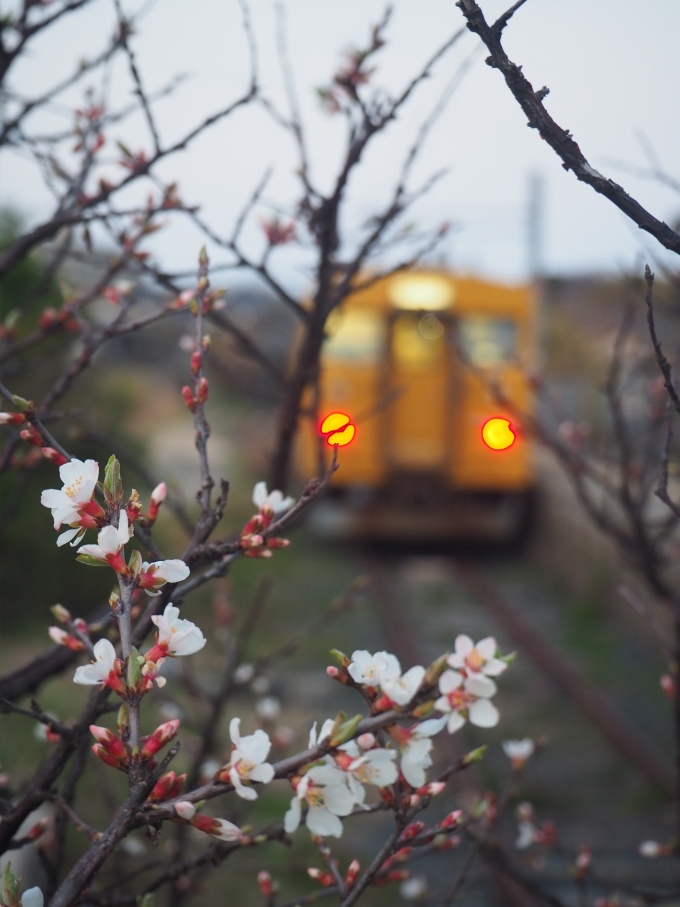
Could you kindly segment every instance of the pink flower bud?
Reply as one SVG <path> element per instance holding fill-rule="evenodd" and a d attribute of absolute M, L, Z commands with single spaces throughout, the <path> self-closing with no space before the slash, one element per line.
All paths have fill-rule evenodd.
<path fill-rule="evenodd" d="M 313 867 L 309 867 L 307 870 L 308 875 L 320 883 L 324 887 L 331 887 L 334 883 L 334 879 L 331 873 Z"/>
<path fill-rule="evenodd" d="M 82 651 L 84 648 L 84 644 L 79 640 L 66 632 L 60 628 L 52 626 L 48 628 L 48 634 L 50 637 L 56 644 L 64 646 L 74 651 Z"/>
<path fill-rule="evenodd" d="M 463 810 L 454 810 L 445 817 L 442 821 L 438 823 L 436 827 L 443 829 L 456 827 L 463 821 Z"/>
<path fill-rule="evenodd" d="M 209 384 L 208 380 L 203 376 L 199 381 L 197 391 L 197 399 L 199 403 L 205 403 L 208 397 L 209 393 Z"/>
<path fill-rule="evenodd" d="M 265 870 L 263 870 L 258 873 L 257 880 L 260 891 L 266 897 L 271 897 L 274 893 L 274 888 L 272 882 L 271 875 Z"/>
<path fill-rule="evenodd" d="M 22 440 L 35 446 L 43 447 L 43 440 L 41 436 L 32 425 L 30 425 L 19 433 Z"/>
<path fill-rule="evenodd" d="M 167 494 L 167 486 L 165 482 L 161 482 L 156 486 L 152 492 L 151 496 L 151 500 L 154 504 L 159 505 L 165 501 Z"/>
<path fill-rule="evenodd" d="M 399 840 L 404 841 L 411 840 L 418 836 L 425 826 L 425 822 L 420 821 L 412 822 L 404 828 Z"/>
<path fill-rule="evenodd" d="M 350 682 L 348 677 L 346 673 L 341 671 L 338 667 L 334 666 L 329 666 L 326 668 L 326 672 L 329 677 L 343 684 L 347 684 Z"/>
<path fill-rule="evenodd" d="M 180 725 L 179 719 L 174 719 L 160 725 L 150 736 L 142 738 L 142 749 L 140 753 L 140 759 L 145 760 L 151 757 L 176 736 Z"/>
<path fill-rule="evenodd" d="M 354 884 L 360 870 L 360 865 L 359 860 L 355 859 L 350 863 L 345 879 L 345 884 L 347 888 L 351 888 Z"/>
<path fill-rule="evenodd" d="M 660 677 L 660 687 L 669 699 L 674 699 L 676 695 L 676 684 L 672 677 L 668 674 L 665 674 Z"/>
<path fill-rule="evenodd" d="M 171 770 L 160 777 L 148 798 L 152 802 L 160 802 L 177 797 L 186 781 L 187 775 L 184 774 L 177 776 L 175 772 Z"/>
<path fill-rule="evenodd" d="M 357 743 L 361 749 L 365 750 L 369 750 L 376 747 L 377 741 L 374 735 L 369 732 L 367 732 L 360 735 L 357 739 Z"/>
<path fill-rule="evenodd" d="M 182 388 L 182 394 L 184 402 L 188 409 L 192 411 L 195 409 L 196 401 L 192 391 L 187 385 Z"/>
<path fill-rule="evenodd" d="M 53 448 L 51 447 L 42 447 L 42 452 L 44 457 L 54 463 L 58 467 L 68 462 L 67 458 Z"/>
<path fill-rule="evenodd" d="M 278 538 L 274 537 L 267 540 L 266 545 L 271 549 L 281 549 L 289 546 L 290 542 L 288 539 L 282 538 Z"/>
<path fill-rule="evenodd" d="M 418 789 L 418 793 L 424 796 L 435 796 L 439 794 L 446 788 L 446 782 L 432 782 Z"/>
<path fill-rule="evenodd" d="M 200 369 L 202 361 L 202 356 L 200 351 L 197 350 L 192 353 L 190 361 L 191 370 L 194 375 L 197 375 Z"/>

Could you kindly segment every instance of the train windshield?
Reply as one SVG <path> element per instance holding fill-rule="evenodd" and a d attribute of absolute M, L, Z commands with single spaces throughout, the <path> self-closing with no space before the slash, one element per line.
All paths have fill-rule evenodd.
<path fill-rule="evenodd" d="M 330 335 L 324 346 L 324 357 L 358 365 L 370 365 L 378 363 L 384 356 L 386 341 L 386 327 L 384 317 L 378 312 L 356 309 L 349 309 L 342 312 L 336 310 L 331 317 L 328 329 Z"/>
<path fill-rule="evenodd" d="M 459 332 L 460 344 L 463 355 L 471 364 L 479 368 L 497 368 L 509 362 L 515 357 L 517 350 L 517 323 L 511 319 L 480 316 L 461 317 L 459 324 Z"/>

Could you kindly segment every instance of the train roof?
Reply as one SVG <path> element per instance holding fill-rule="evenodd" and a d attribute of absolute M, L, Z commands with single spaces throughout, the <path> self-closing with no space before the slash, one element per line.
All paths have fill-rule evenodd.
<path fill-rule="evenodd" d="M 529 315 L 533 305 L 534 291 L 532 285 L 513 285 L 496 283 L 470 276 L 458 275 L 442 269 L 413 269 L 381 278 L 348 297 L 345 306 L 376 309 L 385 311 L 400 310 L 463 312 L 497 313 L 506 311 L 515 315 Z M 365 284 L 369 278 L 362 278 Z"/>

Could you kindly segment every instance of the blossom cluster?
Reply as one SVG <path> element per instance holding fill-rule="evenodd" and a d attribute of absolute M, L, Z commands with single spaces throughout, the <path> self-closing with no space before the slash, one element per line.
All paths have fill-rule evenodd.
<path fill-rule="evenodd" d="M 173 559 L 147 563 L 133 552 L 128 563 L 123 550 L 134 534 L 133 523 L 140 517 L 148 524 L 155 522 L 160 505 L 165 498 L 167 490 L 163 482 L 152 491 L 148 515 L 143 515 L 138 493 L 133 489 L 128 502 L 123 506 L 123 492 L 118 461 L 113 456 L 107 465 L 104 482 L 99 491 L 105 507 L 95 500 L 99 479 L 99 464 L 90 458 L 84 462 L 75 458 L 60 466 L 59 471 L 63 485 L 62 489 L 46 489 L 41 496 L 41 503 L 51 510 L 55 529 L 59 531 L 64 524 L 70 527 L 58 536 L 57 545 L 78 545 L 78 560 L 89 565 L 108 565 L 121 577 L 132 580 L 133 585 L 154 596 L 164 584 L 180 582 L 189 576 L 189 568 L 182 560 Z M 80 545 L 88 529 L 98 529 L 97 543 Z"/>

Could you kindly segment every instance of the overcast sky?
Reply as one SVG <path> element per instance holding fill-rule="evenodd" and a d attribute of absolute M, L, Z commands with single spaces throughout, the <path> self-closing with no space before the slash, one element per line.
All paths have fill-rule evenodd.
<path fill-rule="evenodd" d="M 432 133 L 415 175 L 415 183 L 444 166 L 450 172 L 414 213 L 422 227 L 453 220 L 458 228 L 442 249 L 443 258 L 457 269 L 509 280 L 526 276 L 528 188 L 531 174 L 541 175 L 545 195 L 544 265 L 553 274 L 637 268 L 653 244 L 604 199 L 563 170 L 554 154 L 527 125 L 498 72 L 486 66 L 479 52 Z M 548 109 L 559 124 L 570 130 L 593 166 L 618 180 L 658 217 L 671 221 L 680 216 L 680 196 L 653 182 L 620 170 L 615 161 L 641 166 L 646 161 L 636 134 L 642 130 L 667 171 L 680 178 L 680 70 L 677 46 L 680 33 L 679 0 L 529 0 L 506 29 L 505 46 L 535 87 L 549 86 Z M 243 91 L 248 81 L 248 57 L 237 0 L 155 0 L 144 14 L 134 46 L 148 88 L 158 88 L 180 70 L 191 78 L 158 107 L 162 137 L 168 142 Z M 268 166 L 275 167 L 267 198 L 285 206 L 295 199 L 295 153 L 287 136 L 258 108 L 242 112 L 204 135 L 190 151 L 167 162 L 161 172 L 165 178 L 177 178 L 183 200 L 198 205 L 216 229 L 227 232 L 243 203 Z M 328 83 L 342 51 L 352 44 L 361 44 L 385 6 L 380 0 L 285 0 L 286 24 L 291 61 L 308 134 L 315 177 L 323 188 L 336 168 L 344 136 L 342 122 L 320 111 L 313 88 Z M 466 33 L 394 126 L 373 147 L 351 187 L 351 201 L 344 220 L 350 239 L 353 225 L 373 213 L 387 197 L 397 166 L 418 126 L 462 62 L 474 54 L 478 39 Z M 405 83 L 443 39 L 464 24 L 453 0 L 397 0 L 387 46 L 377 58 L 376 83 L 394 92 Z M 29 95 L 105 44 L 113 23 L 112 5 L 102 0 L 47 34 L 16 70 L 13 84 Z M 49 200 L 26 159 L 0 157 L 0 203 L 17 205 L 34 221 L 49 211 Z M 284 105 L 276 47 L 276 18 L 273 0 L 251 0 L 262 84 L 268 96 Z M 202 239 L 187 225 L 177 226 L 154 238 L 154 249 L 164 265 L 172 270 L 192 267 Z M 151 148 L 142 120 L 111 131 L 135 148 Z M 277 252 L 279 271 L 296 285 L 305 283 L 298 261 L 283 249 Z M 130 85 L 122 60 L 112 74 L 112 100 L 129 99 Z M 488 18 L 495 18 L 507 5 L 506 0 L 481 0 Z M 247 236 L 252 246 L 259 241 L 255 224 Z M 130 12 L 145 5 L 139 0 L 124 5 Z"/>

